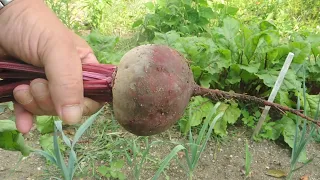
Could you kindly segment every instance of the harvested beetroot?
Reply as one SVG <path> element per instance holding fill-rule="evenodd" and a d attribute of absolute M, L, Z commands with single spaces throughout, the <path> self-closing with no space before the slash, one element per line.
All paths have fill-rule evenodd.
<path fill-rule="evenodd" d="M 183 56 L 176 51 L 166 46 L 154 45 L 143 45 L 133 49 L 124 55 L 119 64 L 113 86 L 113 107 L 115 117 L 122 126 L 132 133 L 140 135 L 149 135 L 162 132 L 174 124 L 183 114 L 185 109 L 188 104 L 193 92 L 195 85 L 192 72 Z"/>
<path fill-rule="evenodd" d="M 192 96 L 200 96 L 207 97 L 215 101 L 221 101 L 227 99 L 232 99 L 244 102 L 253 102 L 259 105 L 270 106 L 278 110 L 291 112 L 308 120 L 318 124 L 316 120 L 306 116 L 298 110 L 293 109 L 252 96 L 203 88 L 196 84 L 186 59 L 174 49 L 164 45 L 142 45 L 131 50 L 124 55 L 117 67 L 113 65 L 103 64 L 83 64 L 83 72 L 84 96 L 89 97 L 97 101 L 112 103 L 115 117 L 119 124 L 131 133 L 142 136 L 154 135 L 162 132 L 168 129 L 180 119 L 184 112 Z M 13 101 L 13 89 L 20 84 L 29 84 L 30 81 L 36 78 L 46 78 L 43 69 L 14 60 L 8 59 L 0 61 L 0 78 L 3 79 L 0 83 L 0 102 Z"/>

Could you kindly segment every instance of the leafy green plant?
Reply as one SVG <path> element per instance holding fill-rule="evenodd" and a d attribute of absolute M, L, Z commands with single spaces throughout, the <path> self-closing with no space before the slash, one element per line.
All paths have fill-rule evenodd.
<path fill-rule="evenodd" d="M 161 163 L 159 168 L 153 178 L 153 179 L 157 179 L 164 170 L 165 168 L 169 163 L 176 155 L 179 151 L 181 151 L 185 153 L 185 158 L 187 163 L 187 167 L 184 167 L 181 163 L 181 165 L 188 174 L 189 179 L 191 180 L 193 177 L 194 171 L 195 171 L 201 156 L 206 147 L 207 143 L 211 136 L 213 129 L 217 122 L 221 121 L 225 112 L 219 112 L 218 110 L 223 104 L 219 102 L 209 110 L 211 110 L 209 115 L 205 118 L 203 125 L 199 133 L 195 139 L 193 136 L 191 130 L 189 130 L 189 142 L 185 144 L 179 144 L 173 148 L 171 152 L 165 157 Z"/>
<path fill-rule="evenodd" d="M 209 116 L 211 111 L 214 106 L 214 103 L 208 99 L 199 96 L 195 96 L 189 104 L 188 110 L 186 111 L 186 115 L 179 121 L 179 125 L 181 130 L 186 136 L 192 127 L 195 127 L 203 124 L 205 118 Z M 226 136 L 227 134 L 227 125 L 229 124 L 233 124 L 237 121 L 241 114 L 241 110 L 239 108 L 237 103 L 231 101 L 229 102 L 219 102 L 221 103 L 218 109 L 216 110 L 219 112 L 223 112 L 223 116 L 221 120 L 216 123 L 214 127 L 214 133 L 221 136 Z"/>
<path fill-rule="evenodd" d="M 76 171 L 77 163 L 78 159 L 74 148 L 76 144 L 79 140 L 83 134 L 91 125 L 97 117 L 98 115 L 102 110 L 101 108 L 100 110 L 87 119 L 86 122 L 81 125 L 77 131 L 72 141 L 65 135 L 62 129 L 62 121 L 55 121 L 53 141 L 53 155 L 50 153 L 46 151 L 42 150 L 35 150 L 36 153 L 38 153 L 43 156 L 49 161 L 55 165 L 59 168 L 64 179 L 68 180 L 72 180 Z M 64 142 L 69 149 L 69 152 L 68 163 L 65 162 L 64 157 L 59 146 L 58 136 L 58 132 L 60 132 L 62 136 L 62 138 Z"/>
<path fill-rule="evenodd" d="M 249 176 L 250 178 L 251 170 L 252 156 L 250 151 L 249 148 L 248 141 L 246 141 L 245 150 L 245 174 L 246 180 Z"/>
<path fill-rule="evenodd" d="M 303 165 L 297 168 L 296 167 L 296 166 L 300 159 L 301 162 L 301 156 L 305 153 L 307 144 L 309 143 L 312 138 L 312 133 L 313 135 L 316 129 L 316 125 L 312 124 L 310 129 L 310 133 L 308 136 L 307 131 L 307 124 L 306 120 L 302 120 L 303 122 L 302 127 L 302 131 L 300 128 L 301 119 L 297 116 L 296 121 L 297 121 L 295 130 L 294 141 L 294 145 L 292 149 L 291 159 L 290 164 L 290 170 L 288 175 L 287 178 L 291 180 L 294 172 L 312 161 L 312 159 L 306 160 L 303 161 Z M 317 111 L 315 115 L 315 119 L 318 119 L 319 108 L 320 102 L 320 96 L 318 96 L 318 98 Z M 304 81 L 303 92 L 303 102 L 306 102 L 306 92 L 305 83 Z M 298 97 L 297 102 L 297 109 L 300 109 L 300 100 Z M 307 114 L 305 110 L 304 114 Z M 306 106 L 306 104 L 303 105 Z M 303 108 L 306 109 L 306 108 L 307 107 Z"/>
<path fill-rule="evenodd" d="M 95 55 L 101 64 L 102 63 L 117 64 L 122 56 L 123 54 L 124 56 L 125 51 L 123 50 L 116 49 L 116 47 L 120 41 L 119 37 L 111 36 L 106 36 L 97 31 L 93 31 L 88 35 L 84 37 L 85 39 L 92 48 L 95 54 Z"/>
<path fill-rule="evenodd" d="M 146 160 L 150 159 L 148 157 L 150 150 L 152 146 L 157 144 L 161 142 L 159 141 L 152 141 L 150 144 L 148 136 L 147 137 L 139 137 L 131 140 L 127 140 L 127 147 L 129 148 L 126 148 L 125 154 L 128 164 L 128 165 L 132 167 L 132 172 L 134 179 L 138 180 L 139 178 L 140 180 L 141 171 L 146 161 Z M 142 148 L 139 144 L 139 140 L 142 138 L 143 144 L 144 144 L 144 148 Z"/>
<path fill-rule="evenodd" d="M 210 27 L 213 20 L 226 15 L 233 15 L 237 12 L 237 8 L 233 7 L 227 7 L 222 4 L 215 6 L 212 5 L 212 2 L 205 0 L 173 0 L 159 0 L 155 3 L 149 2 L 145 4 L 151 13 L 149 13 L 143 18 L 139 19 L 133 24 L 133 28 L 139 28 L 141 33 L 140 36 L 140 40 L 144 40 L 151 41 L 155 36 L 155 32 L 166 33 L 173 30 L 178 32 L 182 35 L 193 35 L 206 34 L 210 31 Z"/>
<path fill-rule="evenodd" d="M 269 0 L 265 1 L 247 0 L 246 1 L 240 0 L 230 0 L 225 3 L 228 5 L 235 6 L 240 9 L 238 12 L 237 17 L 241 18 L 243 22 L 252 22 L 254 23 L 258 21 L 265 20 L 272 21 L 280 28 L 282 33 L 286 34 L 295 31 L 311 31 L 316 32 L 319 27 L 317 28 L 318 23 L 319 25 L 319 14 L 317 10 L 316 10 L 319 5 L 319 1 L 313 0 L 288 0 L 284 1 L 278 0 Z"/>
<path fill-rule="evenodd" d="M 163 33 L 155 31 L 155 36 L 151 42 L 157 44 L 164 44 L 175 48 L 190 61 L 190 65 L 193 71 L 195 79 L 201 86 L 214 89 L 215 88 L 262 97 L 268 96 L 276 80 L 285 58 L 290 51 L 295 54 L 291 67 L 288 71 L 278 94 L 274 102 L 294 108 L 297 104 L 293 101 L 298 97 L 302 97 L 300 93 L 303 77 L 301 72 L 301 68 L 305 63 L 307 68 L 306 78 L 309 83 L 307 84 L 310 89 L 306 95 L 306 102 L 312 107 L 307 110 L 312 110 L 311 114 L 313 115 L 316 109 L 314 99 L 314 94 L 318 88 L 318 62 L 317 60 L 319 55 L 318 50 L 320 46 L 316 40 L 320 36 L 312 33 L 294 34 L 288 38 L 280 36 L 280 33 L 276 26 L 271 22 L 264 20 L 256 24 L 244 24 L 240 21 L 231 17 L 225 17 L 219 26 L 211 27 L 211 36 L 192 36 L 194 35 L 183 36 L 180 32 L 174 31 Z M 244 123 L 253 128 L 260 112 L 259 108 L 253 108 L 250 102 L 237 104 L 230 102 L 226 102 L 225 107 L 220 109 L 230 111 L 231 118 L 225 118 L 225 121 L 218 122 L 214 130 L 215 133 L 223 136 L 226 135 L 227 124 L 232 124 L 241 118 Z M 267 121 L 263 124 L 263 128 L 257 139 L 264 138 L 275 140 L 282 135 L 291 148 L 293 144 L 295 121 L 288 115 L 281 117 L 275 115 L 268 117 Z M 194 115 L 199 117 L 207 114 L 207 109 L 211 102 L 202 103 L 199 99 L 195 99 L 190 103 L 190 108 L 196 109 L 198 113 Z M 184 134 L 192 127 L 198 125 L 203 121 L 200 119 L 188 121 L 187 114 L 179 123 L 180 128 Z"/>
<path fill-rule="evenodd" d="M 86 7 L 86 12 L 88 15 L 86 24 L 90 27 L 88 28 L 98 30 L 100 27 L 101 29 L 102 22 L 104 18 L 105 13 L 104 12 L 105 9 L 108 9 L 108 6 L 110 6 L 112 1 L 110 0 L 98 0 L 100 1 L 92 0 L 85 0 L 84 3 L 84 7 Z"/>
<path fill-rule="evenodd" d="M 109 163 L 111 164 L 109 165 L 111 166 L 107 166 L 103 165 L 101 166 L 96 170 L 104 177 L 109 178 L 113 178 L 121 180 L 123 180 L 127 177 L 125 175 L 121 170 L 124 165 L 124 161 L 120 160 Z"/>
<path fill-rule="evenodd" d="M 25 144 L 25 141 L 23 135 L 16 129 L 16 125 L 14 121 L 10 120 L 0 120 L 0 148 L 5 150 L 14 151 L 20 151 L 23 156 L 27 156 L 32 152 L 32 148 Z"/>
<path fill-rule="evenodd" d="M 62 22 L 64 24 L 71 29 L 77 32 L 78 32 L 83 29 L 81 26 L 81 20 L 79 20 L 79 15 L 78 18 L 75 14 L 79 13 L 79 9 L 78 8 L 72 0 L 62 0 L 58 1 L 54 0 L 45 0 L 46 3 L 58 17 Z"/>
<path fill-rule="evenodd" d="M 81 8 L 83 11 L 83 23 L 86 27 L 88 29 L 93 31 L 97 31 L 105 35 L 127 36 L 129 34 L 130 36 L 132 32 L 131 25 L 135 20 L 145 13 L 146 9 L 142 3 L 145 1 L 137 0 L 124 1 L 112 0 L 98 0 L 100 1 L 92 0 L 82 0 L 80 4 Z"/>
<path fill-rule="evenodd" d="M 50 133 L 54 131 L 54 121 L 58 120 L 59 119 L 55 116 L 37 116 L 36 119 L 36 127 L 38 131 L 42 134 L 45 134 Z"/>

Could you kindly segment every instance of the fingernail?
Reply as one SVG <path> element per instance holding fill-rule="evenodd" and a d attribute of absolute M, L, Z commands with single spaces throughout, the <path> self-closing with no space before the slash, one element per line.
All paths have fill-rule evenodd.
<path fill-rule="evenodd" d="M 29 91 L 30 90 L 17 90 L 19 91 L 15 91 L 14 94 L 16 100 L 19 104 L 24 105 L 31 103 L 33 100 L 33 98 Z"/>
<path fill-rule="evenodd" d="M 71 125 L 71 124 L 75 124 L 79 122 L 80 122 L 80 121 L 82 117 L 82 111 L 80 105 L 66 105 L 68 106 L 63 106 L 62 111 L 62 120 Z"/>
<path fill-rule="evenodd" d="M 45 97 L 48 93 L 48 89 L 46 84 L 42 83 L 34 83 L 36 84 L 32 85 L 32 89 L 35 96 L 40 97 Z"/>

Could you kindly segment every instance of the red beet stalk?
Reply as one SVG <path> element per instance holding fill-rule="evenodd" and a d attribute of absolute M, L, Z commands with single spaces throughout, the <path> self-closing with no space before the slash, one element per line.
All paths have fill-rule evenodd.
<path fill-rule="evenodd" d="M 1 77 L 0 86 L 0 103 L 12 101 L 14 100 L 13 94 L 13 90 L 19 85 L 26 84 L 30 84 L 31 81 L 37 78 L 42 78 L 46 79 L 45 73 L 43 68 L 36 67 L 14 59 L 0 59 L 0 79 Z M 116 65 L 104 64 L 82 64 L 83 74 L 84 96 L 100 102 L 112 102 L 112 85 L 113 75 L 116 69 Z"/>

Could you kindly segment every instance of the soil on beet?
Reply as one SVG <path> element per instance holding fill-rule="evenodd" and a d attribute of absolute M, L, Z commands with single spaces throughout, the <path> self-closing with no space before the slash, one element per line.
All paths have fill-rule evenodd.
<path fill-rule="evenodd" d="M 256 180 L 267 180 L 278 179 L 265 174 L 270 169 L 283 170 L 287 172 L 290 165 L 290 149 L 283 143 L 264 140 L 259 142 L 249 140 L 253 130 L 242 127 L 232 127 L 228 129 L 229 134 L 226 139 L 220 140 L 214 139 L 208 143 L 206 150 L 202 155 L 194 175 L 193 179 L 205 180 L 214 179 L 224 179 L 237 180 L 245 179 L 244 173 L 245 155 L 245 148 L 246 140 L 248 140 L 251 154 L 252 154 L 251 175 L 249 179 Z M 45 160 L 40 156 L 33 154 L 19 162 L 20 154 L 17 152 L 12 152 L 0 150 L 0 180 L 11 180 L 52 179 L 48 170 L 56 168 L 47 165 Z M 310 180 L 320 179 L 320 162 L 318 153 L 320 149 L 320 144 L 312 142 L 308 145 L 307 152 L 308 157 L 314 157 L 314 161 L 297 171 L 293 179 L 299 179 L 306 176 Z M 173 160 L 169 167 L 165 172 L 166 176 L 173 180 L 187 179 L 185 171 Z M 164 133 L 152 137 L 150 140 L 179 141 L 183 141 L 182 135 L 172 128 Z M 163 158 L 171 151 L 174 146 L 169 146 L 159 145 L 151 147 L 150 156 L 154 159 L 158 159 L 159 161 Z M 143 167 L 141 174 L 141 179 L 151 179 L 158 167 L 148 161 Z M 27 143 L 33 147 L 39 147 L 39 134 L 33 131 L 26 137 Z M 128 165 L 122 170 L 129 178 L 127 179 L 133 179 L 130 175 L 131 170 Z M 185 154 L 179 152 L 178 157 L 183 164 Z M 98 159 L 96 162 L 86 162 L 99 164 L 102 161 Z M 131 139 L 133 135 L 126 133 L 126 136 Z M 82 177 L 77 179 L 94 179 L 90 178 Z M 167 179 L 163 174 L 160 179 Z"/>

